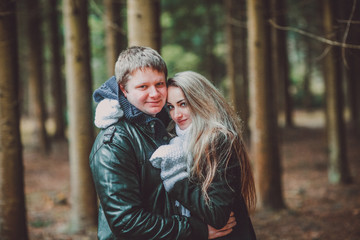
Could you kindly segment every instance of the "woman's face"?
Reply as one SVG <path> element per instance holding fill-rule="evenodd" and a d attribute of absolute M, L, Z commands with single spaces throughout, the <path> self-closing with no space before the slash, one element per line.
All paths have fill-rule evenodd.
<path fill-rule="evenodd" d="M 182 130 L 186 129 L 191 123 L 191 120 L 190 109 L 184 95 L 182 90 L 178 87 L 173 86 L 169 86 L 168 89 L 167 107 L 168 107 L 170 114 L 171 117 L 179 127 Z"/>

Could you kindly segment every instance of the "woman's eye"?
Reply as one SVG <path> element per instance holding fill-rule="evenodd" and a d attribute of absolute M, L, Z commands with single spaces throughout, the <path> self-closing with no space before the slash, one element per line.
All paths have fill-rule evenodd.
<path fill-rule="evenodd" d="M 179 105 L 182 107 L 186 107 L 186 102 L 183 102 Z"/>
<path fill-rule="evenodd" d="M 174 108 L 172 105 L 167 105 L 167 107 L 170 111 L 171 110 Z"/>

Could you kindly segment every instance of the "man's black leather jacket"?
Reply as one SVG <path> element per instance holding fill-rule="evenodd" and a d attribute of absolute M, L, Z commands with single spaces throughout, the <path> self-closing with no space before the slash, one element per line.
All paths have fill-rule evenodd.
<path fill-rule="evenodd" d="M 124 119 L 100 132 L 95 141 L 90 156 L 90 165 L 96 190 L 100 201 L 98 239 L 167 239 L 171 240 L 182 239 L 207 239 L 207 225 L 193 217 L 189 218 L 177 215 L 177 211 L 173 200 L 164 189 L 160 175 L 160 170 L 153 167 L 148 160 L 153 152 L 163 143 L 167 136 L 155 136 L 154 123 L 157 121 L 152 121 L 145 124 L 139 124 Z"/>

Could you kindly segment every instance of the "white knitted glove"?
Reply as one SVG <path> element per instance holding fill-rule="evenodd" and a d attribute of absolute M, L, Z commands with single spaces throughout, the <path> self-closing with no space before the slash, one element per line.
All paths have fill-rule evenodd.
<path fill-rule="evenodd" d="M 120 106 L 118 100 L 112 99 L 102 99 L 98 104 L 96 108 L 95 115 L 95 120 L 94 122 L 96 127 L 101 128 L 105 128 L 115 123 L 124 115 L 123 111 Z"/>
<path fill-rule="evenodd" d="M 163 181 L 164 186 L 167 192 L 168 191 L 169 192 L 173 187 L 175 183 L 183 179 L 188 178 L 189 174 L 187 171 L 187 163 L 185 158 L 183 154 L 182 156 L 174 157 L 164 158 L 161 163 L 161 173 L 160 175 Z"/>
<path fill-rule="evenodd" d="M 175 137 L 170 141 L 169 145 L 163 145 L 158 148 L 153 154 L 150 159 L 151 164 L 155 167 L 161 169 L 161 173 L 160 175 L 163 181 L 164 186 L 167 191 L 171 190 L 175 183 L 178 181 L 188 177 L 189 175 L 187 171 L 187 163 L 184 152 L 183 147 L 183 143 L 179 137 Z"/>

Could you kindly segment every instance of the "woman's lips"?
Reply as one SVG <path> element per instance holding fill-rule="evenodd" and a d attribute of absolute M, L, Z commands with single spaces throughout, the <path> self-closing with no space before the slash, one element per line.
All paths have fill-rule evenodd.
<path fill-rule="evenodd" d="M 186 122 L 187 120 L 188 119 L 185 119 L 178 121 L 178 125 L 179 123 L 180 125 Z"/>

